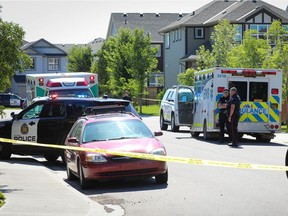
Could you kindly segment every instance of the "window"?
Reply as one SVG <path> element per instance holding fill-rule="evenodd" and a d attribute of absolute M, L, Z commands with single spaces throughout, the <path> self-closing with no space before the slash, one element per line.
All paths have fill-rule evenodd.
<path fill-rule="evenodd" d="M 66 114 L 66 109 L 65 104 L 61 103 L 52 103 L 50 104 L 45 104 L 42 111 L 40 115 L 41 118 L 62 117 L 64 117 Z"/>
<path fill-rule="evenodd" d="M 170 48 L 170 33 L 166 33 L 165 36 L 165 47 L 166 49 Z"/>
<path fill-rule="evenodd" d="M 178 40 L 181 41 L 182 34 L 181 30 L 178 30 Z"/>
<path fill-rule="evenodd" d="M 160 58 L 161 56 L 161 45 L 157 44 L 158 45 L 151 45 L 156 48 L 157 48 L 157 50 L 156 57 Z"/>
<path fill-rule="evenodd" d="M 237 43 L 241 44 L 242 42 L 242 36 L 243 30 L 242 25 L 237 25 L 236 28 L 236 38 L 235 39 L 236 43 Z"/>
<path fill-rule="evenodd" d="M 180 88 L 179 89 L 178 94 L 179 102 L 193 102 L 194 98 L 194 94 L 191 89 L 183 87 L 182 87 Z"/>
<path fill-rule="evenodd" d="M 31 58 L 32 62 L 30 66 L 30 68 L 29 66 L 27 70 L 36 70 L 36 58 L 32 57 L 34 58 Z"/>
<path fill-rule="evenodd" d="M 22 119 L 30 119 L 39 118 L 41 112 L 43 107 L 43 104 L 39 104 L 37 105 L 32 107 L 24 113 L 23 114 Z M 19 119 L 21 119 L 21 116 L 19 116 Z"/>
<path fill-rule="evenodd" d="M 266 39 L 267 41 L 268 37 L 268 33 L 267 35 L 270 25 L 256 25 L 252 24 L 254 25 L 250 25 L 250 30 L 254 30 L 254 34 L 253 32 L 252 36 L 258 39 Z"/>
<path fill-rule="evenodd" d="M 177 31 L 173 31 L 172 34 L 172 41 L 175 42 L 175 32 Z"/>
<path fill-rule="evenodd" d="M 242 102 L 243 101 L 247 101 L 247 82 L 242 82 L 232 81 L 234 82 L 229 82 L 229 89 L 233 87 L 236 87 L 237 89 L 238 94 Z"/>
<path fill-rule="evenodd" d="M 202 28 L 195 28 L 195 38 L 198 39 L 204 39 L 204 29 Z"/>
<path fill-rule="evenodd" d="M 178 34 L 179 30 L 177 30 L 176 29 L 175 34 L 176 41 L 178 41 Z"/>
<path fill-rule="evenodd" d="M 250 82 L 249 85 L 249 101 L 254 102 L 267 102 L 268 100 L 268 83 L 266 82 Z"/>
<path fill-rule="evenodd" d="M 60 58 L 48 58 L 48 70 L 60 70 Z"/>

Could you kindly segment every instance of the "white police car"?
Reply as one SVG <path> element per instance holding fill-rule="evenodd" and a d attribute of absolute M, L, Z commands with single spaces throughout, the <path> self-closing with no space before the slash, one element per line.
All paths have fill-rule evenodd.
<path fill-rule="evenodd" d="M 56 144 L 63 145 L 65 139 L 73 124 L 78 118 L 80 116 L 85 115 L 85 111 L 94 112 L 101 112 L 122 111 L 131 112 L 138 116 L 140 116 L 130 103 L 129 101 L 118 99 L 86 98 L 59 98 L 55 99 L 49 98 L 43 98 L 36 101 L 16 115 L 17 114 L 11 113 L 12 120 L 4 120 L 0 121 L 0 137 L 17 140 L 49 144 Z M 0 159 L 9 159 L 12 153 L 22 155 L 44 155 L 45 159 L 49 161 L 57 160 L 58 157 L 63 155 L 63 149 L 57 149 L 19 144 L 1 143 L 0 141 Z"/>

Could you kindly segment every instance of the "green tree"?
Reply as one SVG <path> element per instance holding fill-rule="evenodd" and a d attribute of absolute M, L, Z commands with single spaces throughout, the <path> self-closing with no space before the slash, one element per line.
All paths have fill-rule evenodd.
<path fill-rule="evenodd" d="M 233 25 L 227 20 L 220 20 L 218 24 L 214 27 L 214 33 L 213 31 L 211 36 L 212 44 L 212 51 L 211 51 L 207 49 L 202 45 L 196 52 L 197 56 L 197 66 L 199 70 L 210 68 L 214 66 L 226 67 L 229 65 L 228 58 L 229 52 L 235 47 L 236 43 L 235 44 L 236 32 L 236 27 Z"/>
<path fill-rule="evenodd" d="M 93 57 L 92 50 L 90 46 L 84 47 L 79 46 L 75 45 L 68 51 L 68 71 L 73 72 L 90 72 L 91 67 L 93 59 Z"/>
<path fill-rule="evenodd" d="M 26 51 L 19 49 L 22 45 L 25 33 L 23 29 L 17 24 L 10 22 L 6 22 L 0 19 L 0 90 L 1 92 L 7 89 L 11 86 L 11 80 L 15 73 L 15 71 L 23 71 L 30 66 L 32 62 L 30 57 L 24 52 Z M 2 115 L 3 108 L 4 107 L 0 108 L 0 112 Z"/>
<path fill-rule="evenodd" d="M 151 46 L 151 40 L 149 36 L 145 35 L 143 30 L 137 29 L 133 31 L 129 29 L 120 29 L 116 35 L 107 39 L 102 47 L 97 54 L 97 62 L 94 68 L 99 75 L 99 80 L 103 78 L 103 81 L 108 84 L 104 87 L 109 91 L 110 95 L 117 97 L 122 97 L 125 90 L 129 90 L 130 96 L 139 98 L 140 108 L 140 114 L 142 111 L 142 98 L 145 93 L 145 88 L 150 72 L 154 71 L 157 65 L 157 61 L 156 57 L 157 49 Z"/>
<path fill-rule="evenodd" d="M 178 83 L 181 85 L 185 85 L 192 86 L 194 85 L 194 74 L 196 70 L 192 68 L 189 68 L 183 73 L 178 74 L 177 79 L 178 79 Z"/>

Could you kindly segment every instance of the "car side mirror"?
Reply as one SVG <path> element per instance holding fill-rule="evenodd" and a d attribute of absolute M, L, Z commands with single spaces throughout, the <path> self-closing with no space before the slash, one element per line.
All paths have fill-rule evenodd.
<path fill-rule="evenodd" d="M 76 137 L 71 137 L 69 138 L 68 139 L 68 143 L 76 144 L 79 143 L 79 142 Z"/>
<path fill-rule="evenodd" d="M 158 131 L 154 132 L 154 135 L 157 136 L 162 136 L 163 134 L 163 132 L 161 131 Z"/>
<path fill-rule="evenodd" d="M 13 120 L 17 119 L 17 114 L 14 113 L 16 112 L 11 112 L 10 116 L 11 116 Z"/>

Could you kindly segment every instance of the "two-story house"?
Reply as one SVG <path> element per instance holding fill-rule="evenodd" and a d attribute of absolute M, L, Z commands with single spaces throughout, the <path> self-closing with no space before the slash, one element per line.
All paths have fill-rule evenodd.
<path fill-rule="evenodd" d="M 232 24 L 236 24 L 238 33 L 237 40 L 241 43 L 244 31 L 250 29 L 256 30 L 257 32 L 254 36 L 258 38 L 265 38 L 270 25 L 275 20 L 280 20 L 284 27 L 288 29 L 288 12 L 278 8 L 263 1 L 257 0 L 214 0 L 202 7 L 183 17 L 161 29 L 159 33 L 163 35 L 164 39 L 164 59 L 165 89 L 177 84 L 177 75 L 190 67 L 196 67 L 196 50 L 202 45 L 209 49 L 212 48 L 210 37 L 214 30 L 214 26 L 218 24 L 219 20 L 224 19 L 229 20 Z"/>
<path fill-rule="evenodd" d="M 145 34 L 150 35 L 151 39 L 151 44 L 159 49 L 156 55 L 158 62 L 157 71 L 161 72 L 156 74 L 150 78 L 149 82 L 149 86 L 163 86 L 163 84 L 158 83 L 157 77 L 163 77 L 164 62 L 163 53 L 163 37 L 157 33 L 162 28 L 175 21 L 181 18 L 187 14 L 171 13 L 112 13 L 111 15 L 107 33 L 107 38 L 114 35 L 118 32 L 120 28 L 127 28 L 133 30 L 137 28 L 143 29 Z"/>
<path fill-rule="evenodd" d="M 67 72 L 67 53 L 61 49 L 44 39 L 40 39 L 34 42 L 29 42 L 23 45 L 21 49 L 26 51 L 27 54 L 31 57 L 32 61 L 32 65 L 22 73 L 16 72 L 12 81 L 12 86 L 10 91 L 17 94 L 22 97 L 26 97 L 26 74 L 39 73 L 48 73 L 63 72 Z"/>

